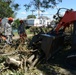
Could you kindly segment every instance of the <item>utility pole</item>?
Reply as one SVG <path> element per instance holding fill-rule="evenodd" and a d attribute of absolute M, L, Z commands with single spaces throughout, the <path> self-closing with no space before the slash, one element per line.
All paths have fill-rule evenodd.
<path fill-rule="evenodd" d="M 44 10 L 40 10 L 40 1 L 38 4 L 38 19 L 40 16 L 40 12 L 44 12 Z"/>
<path fill-rule="evenodd" d="M 40 1 L 38 4 L 38 19 L 40 16 Z"/>
<path fill-rule="evenodd" d="M 31 10 L 32 12 L 32 16 L 33 14 L 33 12 L 36 10 Z"/>

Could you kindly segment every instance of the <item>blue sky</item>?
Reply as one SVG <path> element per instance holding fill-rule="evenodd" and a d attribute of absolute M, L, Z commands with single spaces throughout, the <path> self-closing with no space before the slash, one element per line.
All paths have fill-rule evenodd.
<path fill-rule="evenodd" d="M 75 10 L 76 10 L 76 0 L 62 0 L 62 3 L 60 3 L 56 6 L 58 7 L 54 9 L 49 8 L 51 9 L 45 10 L 46 11 L 42 14 L 44 14 L 44 16 L 48 16 L 50 19 L 52 16 L 53 15 L 56 13 L 57 9 L 58 8 L 62 8 L 62 7 L 71 9 L 71 8 Z M 16 3 L 20 4 L 20 9 L 21 10 L 17 11 L 17 15 L 16 18 L 26 18 L 28 14 L 29 15 L 33 13 L 30 11 L 31 9 L 32 11 L 32 7 L 30 10 L 26 12 L 24 6 L 22 6 L 26 3 L 27 4 L 31 1 L 29 0 L 15 0 L 15 4 Z M 34 14 L 37 15 L 37 11 L 35 11 Z"/>

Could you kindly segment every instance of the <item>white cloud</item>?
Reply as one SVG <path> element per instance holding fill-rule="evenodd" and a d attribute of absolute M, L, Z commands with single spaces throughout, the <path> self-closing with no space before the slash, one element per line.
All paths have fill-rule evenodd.
<path fill-rule="evenodd" d="M 50 13 L 46 12 L 39 11 L 41 15 L 42 14 L 47 15 Z M 38 10 L 33 13 L 38 14 Z"/>
<path fill-rule="evenodd" d="M 27 13 L 25 12 L 21 12 L 21 14 L 25 15 Z"/>
<path fill-rule="evenodd" d="M 41 14 L 45 14 L 48 15 L 50 13 L 46 12 L 42 12 Z"/>

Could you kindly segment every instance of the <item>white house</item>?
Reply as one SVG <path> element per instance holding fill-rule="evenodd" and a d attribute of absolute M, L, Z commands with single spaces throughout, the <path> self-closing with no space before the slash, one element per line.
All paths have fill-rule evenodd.
<path fill-rule="evenodd" d="M 24 20 L 25 24 L 28 26 L 38 26 L 36 27 L 43 26 L 48 26 L 49 25 L 51 21 L 48 17 L 40 16 L 40 17 L 36 19 L 32 18 Z"/>
<path fill-rule="evenodd" d="M 31 19 L 27 19 L 25 22 L 27 26 L 38 26 L 38 27 L 43 25 L 41 23 L 40 25 L 40 20 L 39 19 L 29 18 Z"/>
<path fill-rule="evenodd" d="M 43 21 L 41 22 L 43 27 L 44 25 L 45 27 L 49 25 L 50 25 L 51 19 L 46 16 L 41 16 L 39 17 L 40 21 Z"/>

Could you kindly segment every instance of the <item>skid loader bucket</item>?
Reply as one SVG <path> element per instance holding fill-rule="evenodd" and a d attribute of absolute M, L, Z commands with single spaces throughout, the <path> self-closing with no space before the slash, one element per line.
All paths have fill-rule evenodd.
<path fill-rule="evenodd" d="M 64 43 L 63 44 L 64 40 L 64 35 L 57 35 L 59 36 L 55 35 L 57 36 L 54 35 L 54 36 L 46 34 L 42 34 L 43 38 L 41 46 L 41 48 L 43 51 L 47 60 L 52 56 L 54 55 L 52 54 L 54 54 L 61 49 Z"/>

